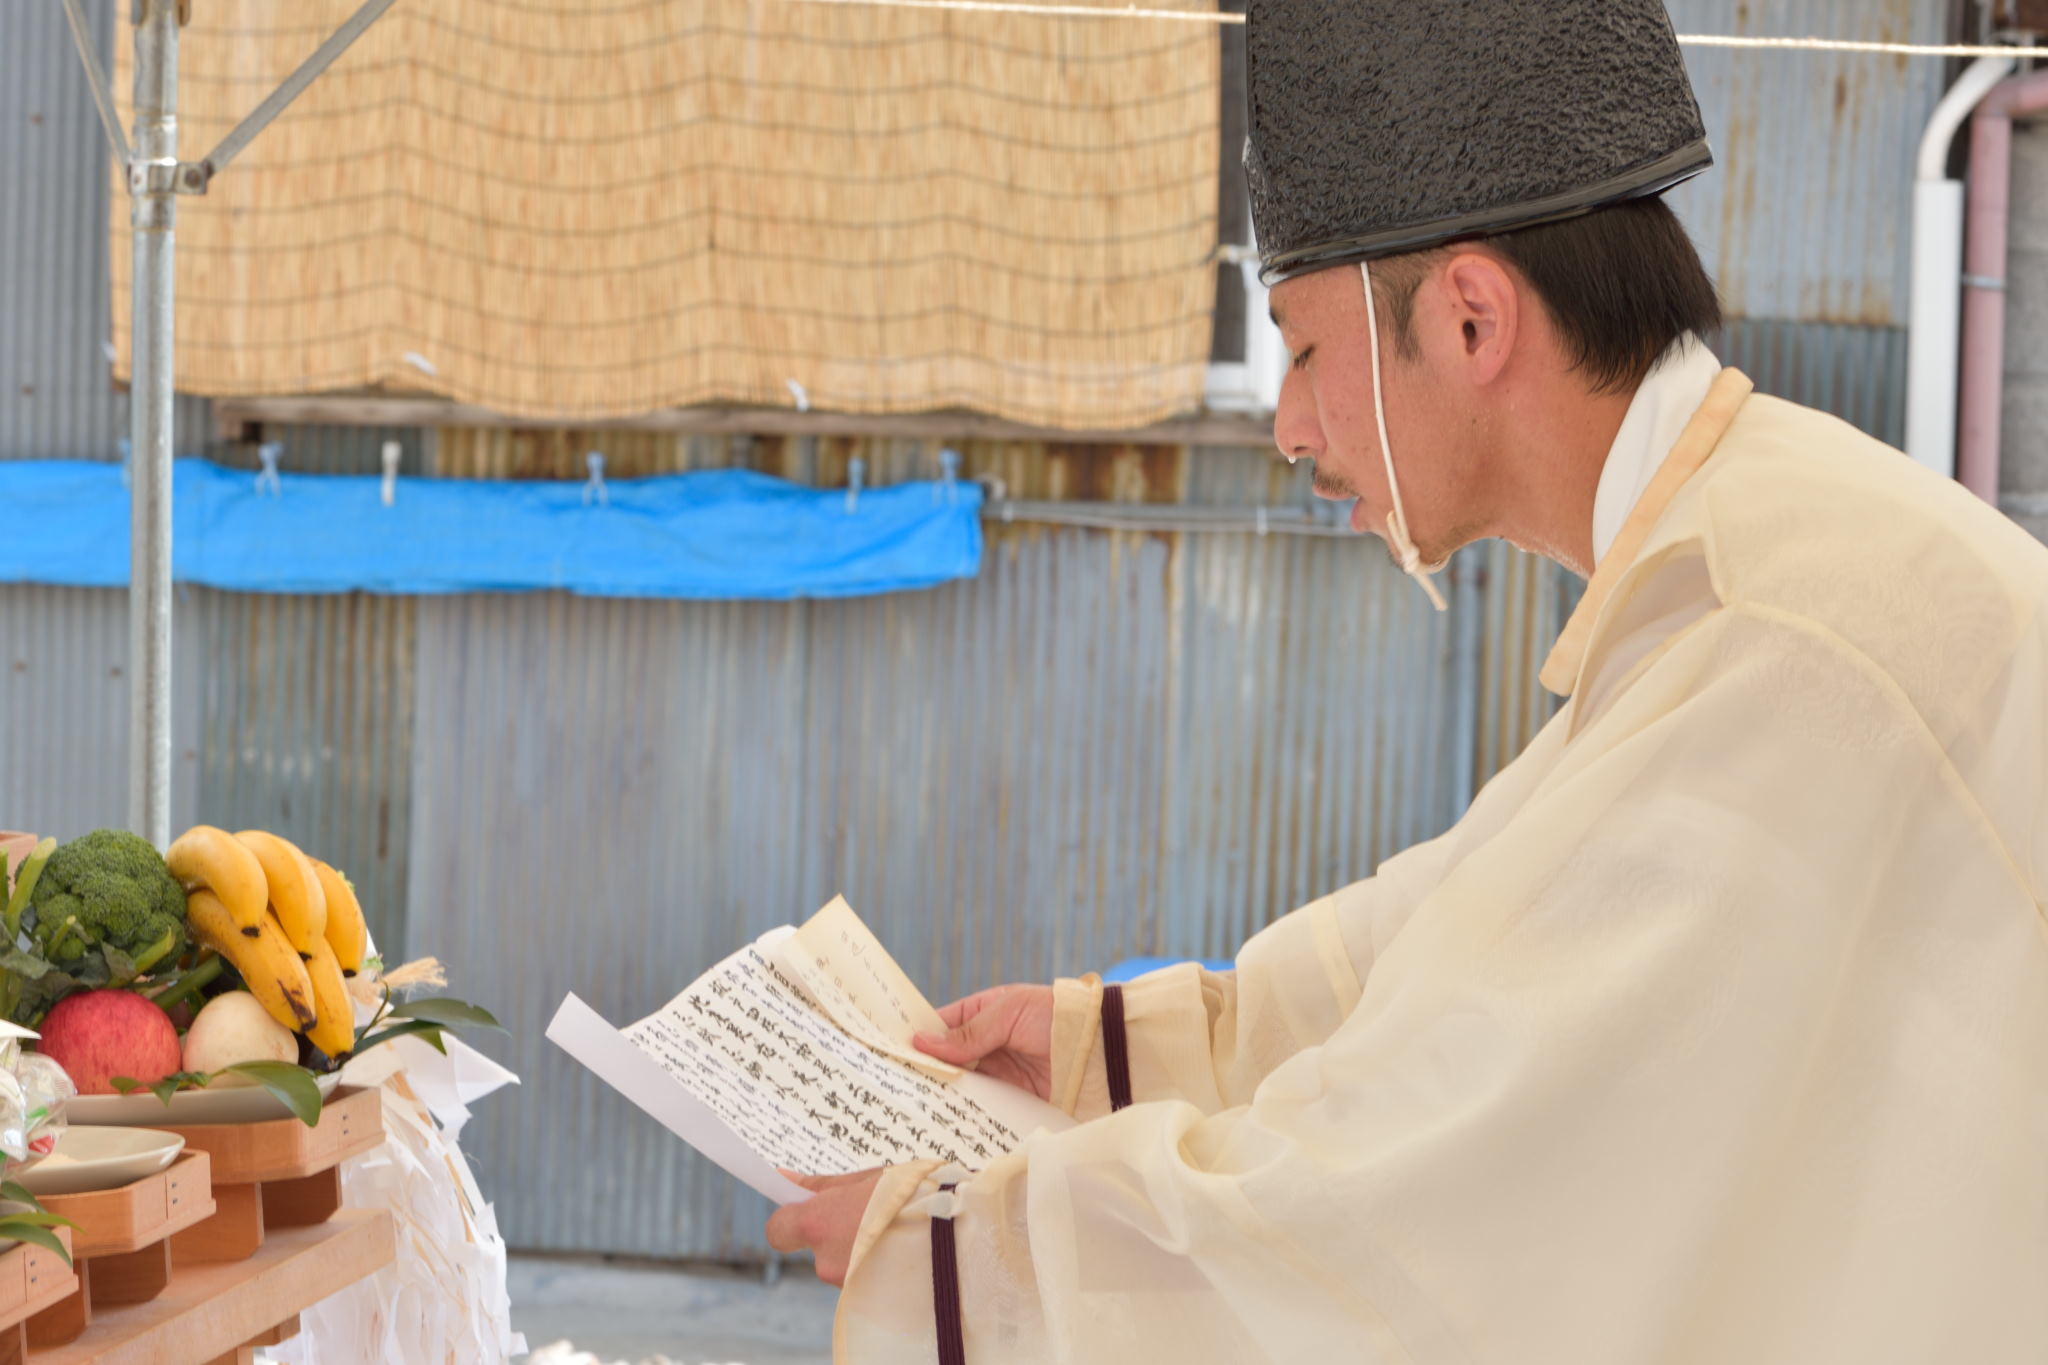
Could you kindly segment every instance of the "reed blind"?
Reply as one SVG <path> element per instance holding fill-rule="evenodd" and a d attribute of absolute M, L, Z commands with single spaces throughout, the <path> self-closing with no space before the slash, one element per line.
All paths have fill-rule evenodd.
<path fill-rule="evenodd" d="M 603 418 L 715 402 L 812 406 L 865 414 L 964 408 L 1051 427 L 1135 426 L 1199 407 L 1210 344 L 1217 206 L 1219 46 L 1211 26 L 1136 20 L 969 14 L 759 0 L 408 0 L 393 9 L 200 197 L 179 200 L 177 374 L 179 389 L 219 397 L 362 390 L 425 392 L 537 419 Z M 198 158 L 353 9 L 358 0 L 199 0 L 181 46 L 181 153 Z M 127 195 L 116 191 L 110 216 L 117 373 L 127 374 L 130 267 Z M 119 28 L 117 92 L 130 88 L 126 23 Z"/>

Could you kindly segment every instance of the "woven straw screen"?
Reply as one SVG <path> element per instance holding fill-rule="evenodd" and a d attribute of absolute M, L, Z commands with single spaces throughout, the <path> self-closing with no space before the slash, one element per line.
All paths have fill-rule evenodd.
<path fill-rule="evenodd" d="M 711 402 L 792 405 L 797 384 L 817 408 L 866 413 L 965 408 L 1052 427 L 1130 426 L 1198 408 L 1210 342 L 1218 160 L 1219 42 L 1210 24 L 937 12 L 758 0 L 402 0 L 219 178 L 207 196 L 179 200 L 176 373 L 179 389 L 221 397 L 377 389 L 434 393 L 531 419 L 601 418 Z M 197 159 L 353 10 L 358 0 L 198 0 L 182 43 L 181 154 Z M 119 372 L 127 373 L 130 269 L 126 193 L 115 194 L 112 253 Z M 116 89 L 127 94 L 133 57 L 122 25 Z"/>

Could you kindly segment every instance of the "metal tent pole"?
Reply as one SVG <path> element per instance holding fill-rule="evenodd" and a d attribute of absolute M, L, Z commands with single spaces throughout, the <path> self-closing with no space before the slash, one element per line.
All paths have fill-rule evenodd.
<path fill-rule="evenodd" d="M 163 849 L 169 842 L 171 658 L 171 482 L 174 406 L 174 269 L 177 157 L 179 0 L 133 0 L 135 29 L 133 154 L 128 166 L 133 234 L 132 309 L 130 663 L 130 828 Z"/>
<path fill-rule="evenodd" d="M 191 0 L 129 0 L 135 45 L 133 146 L 125 139 L 80 0 L 62 1 L 112 153 L 127 169 L 133 232 L 131 365 L 130 780 L 129 827 L 162 848 L 168 845 L 171 737 L 171 536 L 174 421 L 174 235 L 176 194 L 205 194 L 213 178 L 396 1 L 367 0 L 201 162 L 179 162 L 176 118 L 180 27 L 190 18 Z"/>

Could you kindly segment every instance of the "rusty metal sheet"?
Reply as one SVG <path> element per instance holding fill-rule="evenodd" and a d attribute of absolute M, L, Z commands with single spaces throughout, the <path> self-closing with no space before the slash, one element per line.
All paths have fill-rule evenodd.
<path fill-rule="evenodd" d="M 1731 316 L 1885 327 L 1904 325 L 1908 307 L 1910 195 L 1919 135 L 1946 85 L 1945 64 L 1931 59 L 1844 53 L 1727 50 L 1692 47 L 1684 50 L 1718 165 L 1669 195 L 1699 245 Z M 1767 5 L 1741 0 L 1669 0 L 1672 19 L 1679 32 L 1812 36 L 1929 43 L 1948 40 L 1949 5 L 1931 0 L 1777 0 Z"/>

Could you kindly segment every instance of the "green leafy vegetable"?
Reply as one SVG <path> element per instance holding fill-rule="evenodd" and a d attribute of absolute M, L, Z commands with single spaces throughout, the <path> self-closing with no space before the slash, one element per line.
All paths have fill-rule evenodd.
<path fill-rule="evenodd" d="M 4 982 L 0 998 L 12 1020 L 33 1027 L 60 998 L 80 990 L 128 984 L 160 963 L 173 961 L 185 945 L 184 892 L 149 841 L 122 830 L 99 830 L 55 848 L 30 876 L 26 862 L 9 903 Z M 48 965 L 36 971 L 36 960 Z"/>
<path fill-rule="evenodd" d="M 44 868 L 57 846 L 55 838 L 45 838 L 38 843 L 17 868 L 13 889 L 6 902 L 5 911 L 5 924 L 7 939 L 10 945 L 19 933 L 22 913 Z"/>
<path fill-rule="evenodd" d="M 194 998 L 200 990 L 221 975 L 225 961 L 209 949 L 190 969 L 143 993 L 161 1007 L 168 1009 L 171 1005 L 188 998 Z M 5 959 L 0 957 L 0 965 L 4 965 Z"/>
<path fill-rule="evenodd" d="M 0 953 L 0 968 L 17 974 L 29 981 L 35 981 L 54 969 L 48 962 L 19 948 L 11 947 L 4 953 Z"/>

